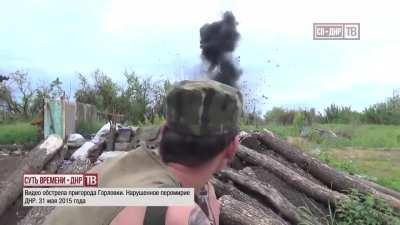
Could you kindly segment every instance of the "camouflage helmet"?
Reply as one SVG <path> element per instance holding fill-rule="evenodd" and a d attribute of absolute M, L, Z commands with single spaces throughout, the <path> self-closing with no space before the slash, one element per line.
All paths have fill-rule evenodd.
<path fill-rule="evenodd" d="M 243 97 L 238 89 L 213 80 L 193 81 L 186 80 L 181 82 L 174 86 L 167 96 L 167 123 L 170 128 L 176 132 L 190 135 L 199 136 L 220 135 L 239 131 L 239 118 L 242 111 Z"/>

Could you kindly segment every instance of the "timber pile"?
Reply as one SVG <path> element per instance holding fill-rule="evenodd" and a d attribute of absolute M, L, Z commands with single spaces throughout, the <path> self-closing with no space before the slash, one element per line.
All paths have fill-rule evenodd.
<path fill-rule="evenodd" d="M 217 194 L 220 198 L 223 205 L 221 214 L 222 224 L 227 225 L 274 224 L 278 225 L 285 224 L 326 224 L 330 208 L 333 209 L 340 202 L 347 199 L 347 195 L 353 188 L 363 193 L 370 193 L 376 197 L 383 199 L 398 213 L 400 212 L 400 193 L 339 171 L 327 165 L 276 137 L 270 132 L 243 134 L 240 147 L 230 168 L 218 173 L 213 181 Z M 255 217 L 258 222 L 254 221 Z"/>
<path fill-rule="evenodd" d="M 241 144 L 230 167 L 215 175 L 212 181 L 222 205 L 220 219 L 220 225 L 264 225 L 325 224 L 326 218 L 329 213 L 329 207 L 333 208 L 341 201 L 348 199 L 347 195 L 352 188 L 364 193 L 371 193 L 375 196 L 384 199 L 396 212 L 400 213 L 400 193 L 336 170 L 276 137 L 270 131 L 261 133 L 241 134 Z M 107 155 L 111 157 L 132 150 L 141 145 L 145 145 L 151 149 L 157 149 L 160 139 L 158 126 L 149 128 L 130 129 L 124 128 L 115 133 L 111 132 L 99 142 L 91 148 L 87 158 L 83 160 L 68 161 L 71 154 L 62 144 L 62 140 L 52 136 L 36 147 L 27 157 L 26 161 L 7 182 L 5 189 L 2 188 L 0 195 L 0 214 L 21 199 L 21 180 L 15 178 L 26 172 L 36 173 L 42 171 L 49 173 L 83 173 L 97 163 L 102 163 L 101 157 Z M 30 209 L 18 223 L 20 225 L 40 225 L 53 207 L 35 207 Z M 120 151 L 106 151 L 112 145 Z"/>

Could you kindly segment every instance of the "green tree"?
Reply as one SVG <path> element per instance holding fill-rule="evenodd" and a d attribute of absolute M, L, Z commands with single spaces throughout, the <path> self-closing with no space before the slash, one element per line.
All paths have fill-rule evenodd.
<path fill-rule="evenodd" d="M 9 74 L 8 73 L 9 80 L 5 81 L 6 82 L 1 82 L 0 94 L 0 98 L 6 103 L 9 111 L 15 114 L 19 114 L 26 118 L 29 116 L 29 112 L 31 101 L 34 95 L 34 92 L 32 88 L 31 81 L 28 76 L 28 73 L 23 71 L 18 70 L 14 72 Z"/>
<path fill-rule="evenodd" d="M 80 102 L 94 105 L 100 110 L 108 112 L 114 112 L 116 109 L 116 103 L 119 96 L 120 88 L 114 81 L 104 73 L 97 68 L 91 75 L 93 81 L 93 85 L 86 79 L 84 75 L 78 74 L 80 82 L 79 89 L 75 92 L 75 97 L 78 102 Z"/>

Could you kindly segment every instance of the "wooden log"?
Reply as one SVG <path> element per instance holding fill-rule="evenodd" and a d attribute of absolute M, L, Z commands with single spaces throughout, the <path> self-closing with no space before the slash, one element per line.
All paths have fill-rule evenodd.
<path fill-rule="evenodd" d="M 289 223 L 284 220 L 271 209 L 268 207 L 264 205 L 256 199 L 246 194 L 238 189 L 233 185 L 228 183 L 225 183 L 216 178 L 212 178 L 211 181 L 215 189 L 217 197 L 218 196 L 229 195 L 238 200 L 242 202 L 245 202 L 257 209 L 268 215 L 273 219 L 273 223 L 270 224 L 272 225 L 289 225 Z"/>
<path fill-rule="evenodd" d="M 297 164 L 303 169 L 307 171 L 328 186 L 335 190 L 342 192 L 347 192 L 352 189 L 356 189 L 365 194 L 370 193 L 376 197 L 383 199 L 398 213 L 400 213 L 400 200 L 388 193 L 382 193 L 371 186 L 363 182 L 361 182 L 353 177 L 335 169 L 316 159 L 286 142 L 267 133 L 257 133 L 256 136 L 261 142 L 274 151 L 283 156 L 288 160 Z"/>
<path fill-rule="evenodd" d="M 39 173 L 47 162 L 62 148 L 63 144 L 63 140 L 59 136 L 55 135 L 50 135 L 47 139 L 30 151 L 20 167 L 6 180 L 5 185 L 2 189 L 0 193 L 0 215 L 16 200 L 21 193 L 23 186 L 23 174 L 28 173 Z"/>
<path fill-rule="evenodd" d="M 221 207 L 220 220 L 223 225 L 270 225 L 275 224 L 275 220 L 264 213 L 260 210 L 253 206 L 245 202 L 239 201 L 228 195 L 225 195 L 218 199 L 221 201 Z"/>
<path fill-rule="evenodd" d="M 287 219 L 292 223 L 297 224 L 301 222 L 300 217 L 297 212 L 297 208 L 288 200 L 283 196 L 282 196 L 280 192 L 270 185 L 262 182 L 253 177 L 244 175 L 245 174 L 240 174 L 231 169 L 227 169 L 220 172 L 221 176 L 228 178 L 233 181 L 233 182 L 245 187 L 250 190 L 257 193 L 263 197 L 273 208 Z"/>
<path fill-rule="evenodd" d="M 395 191 L 391 189 L 384 187 L 374 182 L 366 180 L 360 179 L 362 178 L 354 177 L 356 179 L 360 182 L 362 182 L 378 191 L 396 198 L 400 200 L 400 192 Z"/>
<path fill-rule="evenodd" d="M 347 199 L 347 197 L 339 192 L 333 191 L 324 186 L 315 183 L 305 177 L 300 175 L 296 172 L 275 160 L 248 148 L 244 146 L 240 145 L 236 154 L 238 157 L 255 165 L 261 166 L 277 176 L 293 187 L 303 192 L 308 196 L 326 204 L 337 204 L 339 201 Z"/>
<path fill-rule="evenodd" d="M 279 194 L 288 201 L 291 206 L 291 207 L 296 213 L 300 222 L 299 224 L 309 224 L 311 223 L 315 225 L 321 225 L 321 218 L 326 218 L 324 217 L 328 214 L 325 214 L 321 211 L 318 212 L 320 213 L 314 214 L 312 209 L 309 204 L 308 205 L 304 199 L 302 207 L 291 203 L 291 201 L 283 194 L 281 190 L 279 190 Z M 238 174 L 246 175 L 257 179 L 257 175 L 255 171 L 251 168 L 250 167 L 246 167 L 238 172 L 240 173 Z M 318 206 L 313 204 L 312 206 L 316 209 L 321 210 Z M 307 209 L 309 210 L 307 214 L 304 214 L 304 211 L 301 209 Z M 259 181 L 265 185 L 269 185 L 262 181 Z"/>

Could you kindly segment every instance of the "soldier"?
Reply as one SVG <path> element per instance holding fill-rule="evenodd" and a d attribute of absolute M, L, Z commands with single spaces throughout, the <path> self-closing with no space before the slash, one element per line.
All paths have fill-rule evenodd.
<path fill-rule="evenodd" d="M 237 89 L 215 81 L 184 81 L 175 86 L 169 93 L 167 97 L 167 111 L 166 124 L 162 127 L 159 151 L 155 152 L 142 147 L 133 151 L 121 157 L 113 159 L 93 168 L 90 172 L 99 174 L 99 187 L 193 187 L 195 191 L 195 206 L 145 207 L 68 207 L 55 209 L 46 219 L 45 225 L 55 224 L 60 225 L 73 224 L 104 225 L 102 224 L 123 225 L 215 225 L 219 225 L 219 203 L 215 195 L 214 189 L 209 181 L 213 174 L 223 168 L 234 156 L 238 143 L 238 122 L 242 107 L 242 95 Z"/>

